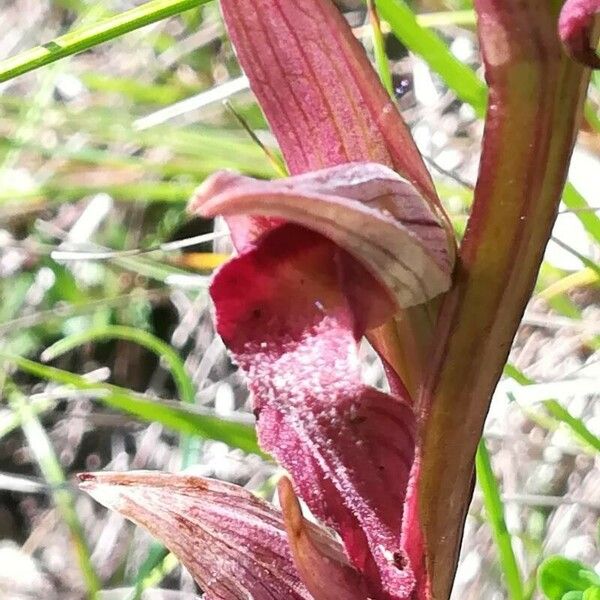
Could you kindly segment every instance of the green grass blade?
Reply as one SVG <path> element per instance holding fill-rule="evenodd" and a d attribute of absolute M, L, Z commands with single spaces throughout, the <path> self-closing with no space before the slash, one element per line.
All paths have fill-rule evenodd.
<path fill-rule="evenodd" d="M 492 535 L 498 549 L 500 563 L 511 600 L 523 600 L 525 594 L 522 580 L 512 546 L 511 536 L 507 529 L 504 517 L 504 506 L 500 494 L 498 483 L 493 472 L 489 454 L 483 438 L 479 444 L 476 456 L 476 464 L 477 482 L 482 492 L 486 515 L 492 531 Z"/>
<path fill-rule="evenodd" d="M 41 46 L 36 47 L 0 62 L 0 83 L 54 62 L 58 60 L 89 49 L 137 29 L 199 6 L 210 0 L 153 0 L 130 10 L 92 25 L 83 27 L 51 41 Z"/>
<path fill-rule="evenodd" d="M 194 405 L 195 399 L 195 390 L 193 382 L 187 373 L 183 362 L 176 351 L 166 343 L 149 332 L 125 326 L 110 325 L 95 328 L 63 338 L 45 350 L 42 356 L 44 361 L 49 361 L 83 344 L 95 341 L 108 340 L 116 338 L 136 343 L 155 353 L 165 361 L 173 377 L 180 397 L 183 402 Z M 130 597 L 137 600 L 145 588 L 153 584 L 159 575 L 165 576 L 164 562 L 168 555 L 168 551 L 159 543 L 154 543 L 138 572 L 132 593 Z M 194 451 L 193 438 L 186 436 L 181 439 L 182 468 L 186 468 L 195 462 L 196 455 Z"/>
<path fill-rule="evenodd" d="M 151 545 L 147 555 L 145 559 L 138 569 L 133 586 L 133 590 L 126 600 L 138 600 L 146 586 L 146 582 L 150 579 L 153 580 L 153 574 L 157 572 L 162 572 L 161 567 L 164 559 L 168 556 L 169 552 L 163 545 L 155 541 Z"/>
<path fill-rule="evenodd" d="M 81 75 L 82 81 L 91 91 L 116 94 L 128 99 L 135 104 L 149 104 L 168 105 L 183 100 L 186 96 L 185 88 L 181 85 L 150 83 L 144 83 L 133 78 L 122 76 L 113 76 L 109 74 L 92 71 L 87 71 Z"/>
<path fill-rule="evenodd" d="M 476 25 L 476 18 L 475 11 L 471 9 L 465 9 L 463 10 L 458 10 L 442 11 L 420 14 L 416 17 L 419 24 L 424 27 L 441 27 L 454 25 L 455 26 L 472 26 Z"/>
<path fill-rule="evenodd" d="M 600 243 L 600 218 L 590 207 L 586 200 L 571 183 L 567 183 L 564 191 L 562 200 L 569 209 L 573 210 L 573 214 L 577 217 L 590 236 L 598 243 Z"/>
<path fill-rule="evenodd" d="M 54 202 L 66 202 L 79 200 L 83 196 L 99 193 L 108 193 L 120 201 L 172 203 L 184 204 L 188 201 L 197 186 L 195 183 L 184 183 L 161 181 L 143 181 L 132 183 L 118 184 L 74 184 L 56 179 L 38 187 L 34 187 L 22 192 L 0 191 L 0 206 L 11 203 L 15 205 L 15 200 L 26 201 L 46 200 L 46 196 Z"/>
<path fill-rule="evenodd" d="M 67 485 L 67 481 L 50 441 L 35 412 L 29 404 L 26 397 L 14 387 L 9 386 L 9 404 L 18 417 L 29 446 L 42 473 L 51 490 L 52 498 L 61 517 L 69 529 L 79 565 L 87 590 L 87 597 L 91 599 L 97 598 L 100 587 L 100 583 L 91 562 L 89 549 L 84 536 L 83 528 L 76 513 L 72 494 Z"/>
<path fill-rule="evenodd" d="M 78 375 L 0 351 L 0 355 L 22 370 L 42 379 L 54 381 L 96 394 L 99 400 L 108 406 L 129 413 L 147 421 L 156 421 L 178 432 L 221 441 L 250 453 L 264 455 L 258 446 L 253 426 L 243 422 L 223 419 L 210 414 L 203 414 L 184 405 L 151 400 L 124 388 L 110 384 L 91 382 Z"/>
<path fill-rule="evenodd" d="M 39 128 L 39 123 L 47 109 L 52 103 L 56 80 L 57 76 L 68 66 L 68 61 L 61 64 L 56 64 L 51 68 L 46 70 L 38 86 L 31 103 L 22 106 L 21 122 L 14 135 L 19 145 L 6 154 L 0 166 L 0 180 L 4 185 L 7 180 L 5 176 L 7 171 L 17 165 L 22 149 L 21 144 L 36 139 Z M 83 15 L 76 20 L 75 27 L 85 26 L 97 20 L 107 13 L 101 1 L 85 10 Z"/>
<path fill-rule="evenodd" d="M 472 105 L 476 113 L 480 117 L 484 115 L 487 102 L 487 89 L 485 84 L 472 69 L 458 60 L 437 33 L 419 24 L 416 16 L 406 3 L 402 0 L 375 0 L 381 18 L 388 22 L 394 34 L 408 49 L 420 56 L 428 63 L 432 70 L 438 74 L 450 89 L 454 91 L 460 99 Z"/>
<path fill-rule="evenodd" d="M 555 399 L 549 399 L 543 403 L 550 414 L 555 420 L 564 423 L 570 430 L 574 434 L 575 438 L 592 448 L 597 452 L 600 452 L 600 438 L 590 431 L 581 419 L 575 417 Z M 512 379 L 521 385 L 526 386 L 535 384 L 535 382 L 512 364 L 508 363 L 504 369 L 504 375 Z"/>
<path fill-rule="evenodd" d="M 41 357 L 46 362 L 80 345 L 94 341 L 117 339 L 125 340 L 138 344 L 155 353 L 166 363 L 171 373 L 180 397 L 183 402 L 191 405 L 195 404 L 195 390 L 193 382 L 185 369 L 184 363 L 176 351 L 166 343 L 149 332 L 131 327 L 114 325 L 108 325 L 91 329 L 65 337 L 46 349 Z M 192 446 L 189 437 L 184 437 L 182 441 L 182 468 L 189 466 L 194 460 L 191 450 Z"/>
<path fill-rule="evenodd" d="M 381 81 L 389 95 L 394 99 L 394 93 L 392 77 L 390 70 L 388 58 L 385 49 L 385 43 L 382 32 L 378 13 L 374 0 L 366 0 L 370 20 L 373 46 L 374 52 L 374 56 L 377 69 Z"/>
<path fill-rule="evenodd" d="M 585 425 L 582 420 L 575 417 L 557 401 L 553 399 L 548 399 L 544 404 L 549 413 L 557 420 L 565 424 L 575 435 L 579 440 L 595 449 L 596 452 L 600 452 L 600 438 L 593 434 Z"/>
<path fill-rule="evenodd" d="M 568 292 L 578 287 L 590 286 L 595 288 L 599 286 L 600 282 L 600 274 L 592 269 L 586 267 L 582 270 L 571 273 L 552 283 L 545 288 L 540 290 L 537 294 L 539 297 L 549 302 L 553 301 L 557 297 L 564 296 Z M 578 318 L 581 312 L 581 310 L 577 314 Z"/>
<path fill-rule="evenodd" d="M 159 545 L 151 549 L 154 552 L 142 566 L 140 572 L 140 577 L 138 577 L 131 593 L 123 600 L 138 600 L 141 596 L 144 590 L 157 586 L 170 572 L 172 572 L 179 563 L 177 557 Z"/>
<path fill-rule="evenodd" d="M 584 266 L 594 271 L 600 275 L 600 265 L 598 264 L 581 253 L 574 248 L 554 236 L 551 238 L 554 243 L 577 258 L 582 262 Z"/>
<path fill-rule="evenodd" d="M 429 66 L 461 100 L 470 104 L 479 118 L 485 115 L 487 104 L 487 86 L 471 68 L 457 59 L 436 32 L 426 27 L 433 24 L 426 20 L 427 15 L 416 16 L 404 0 L 375 0 L 381 18 L 389 24 L 394 35 L 410 50 L 421 57 Z M 576 213 L 586 229 L 594 239 L 599 240 L 600 232 L 600 219 L 594 212 L 583 210 Z M 570 183 L 566 185 L 563 201 L 571 208 L 585 208 L 589 206 L 585 200 Z M 589 102 L 585 106 L 585 113 L 588 120 L 595 127 L 599 121 Z M 600 273 L 600 268 L 591 261 L 572 251 L 588 267 Z M 462 14 L 462 18 L 467 17 L 475 22 L 475 15 Z"/>
<path fill-rule="evenodd" d="M 585 118 L 588 123 L 596 132 L 600 132 L 600 119 L 597 112 L 592 103 L 588 99 L 584 106 L 584 114 Z"/>
<path fill-rule="evenodd" d="M 503 370 L 503 374 L 507 377 L 514 380 L 519 384 L 524 386 L 536 384 L 534 383 L 536 382 L 526 375 L 512 363 L 507 363 Z"/>
<path fill-rule="evenodd" d="M 110 325 L 93 329 L 63 338 L 45 350 L 42 356 L 44 361 L 51 360 L 64 353 L 76 347 L 89 342 L 116 338 L 137 343 L 162 357 L 169 367 L 181 398 L 186 403 L 193 404 L 195 399 L 194 385 L 186 371 L 183 362 L 175 350 L 163 341 L 148 332 L 130 327 Z M 145 589 L 161 580 L 165 573 L 165 565 L 168 558 L 174 559 L 160 543 L 154 543 L 151 548 L 136 577 L 133 590 L 129 597 L 133 600 L 137 600 Z M 193 440 L 187 437 L 182 439 L 182 468 L 186 468 L 194 461 Z"/>
<path fill-rule="evenodd" d="M 7 435 L 16 429 L 21 425 L 21 419 L 19 415 L 13 411 L 7 410 L 0 415 L 0 440 Z M 42 397 L 34 400 L 30 400 L 28 404 L 30 410 L 37 415 L 48 411 L 53 408 L 56 404 L 55 400 L 46 397 Z"/>
<path fill-rule="evenodd" d="M 71 335 L 60 340 L 46 349 L 43 354 L 43 361 L 49 361 L 83 344 L 95 341 L 118 339 L 134 342 L 159 355 L 168 365 L 182 400 L 187 403 L 194 404 L 195 394 L 193 383 L 185 370 L 183 362 L 175 350 L 166 343 L 149 332 L 126 326 L 109 325 L 91 329 L 83 332 Z"/>

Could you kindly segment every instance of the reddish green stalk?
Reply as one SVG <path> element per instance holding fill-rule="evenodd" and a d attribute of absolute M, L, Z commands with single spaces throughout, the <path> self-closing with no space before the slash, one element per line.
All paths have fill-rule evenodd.
<path fill-rule="evenodd" d="M 474 204 L 456 271 L 454 285 L 443 301 L 435 337 L 439 341 L 420 403 L 426 417 L 422 473 L 419 490 L 421 520 L 428 547 L 428 565 L 433 597 L 442 600 L 449 598 L 467 509 L 471 497 L 473 476 L 473 461 L 492 393 L 501 374 L 513 338 L 536 277 L 546 243 L 549 238 L 565 180 L 589 72 L 566 57 L 555 32 L 561 1 L 476 0 L 480 39 L 490 91 L 490 99 L 479 179 L 476 187 Z"/>

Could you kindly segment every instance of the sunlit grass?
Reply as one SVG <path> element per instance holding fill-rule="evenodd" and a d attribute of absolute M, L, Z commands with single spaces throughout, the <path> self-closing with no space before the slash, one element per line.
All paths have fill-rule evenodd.
<path fill-rule="evenodd" d="M 200 279 L 219 266 L 228 255 L 211 252 L 183 255 L 171 264 L 167 257 L 122 257 L 85 267 L 94 272 L 93 282 L 74 274 L 84 260 L 76 261 L 74 268 L 55 262 L 49 254 L 66 240 L 52 237 L 36 226 L 36 218 L 45 219 L 64 208 L 84 206 L 96 194 L 110 194 L 114 213 L 94 231 L 89 242 L 100 250 L 141 248 L 168 240 L 185 219 L 184 206 L 198 184 L 214 170 L 229 168 L 266 179 L 280 175 L 276 164 L 228 112 L 218 105 L 141 131 L 136 125 L 140 118 L 216 85 L 215 71 L 221 80 L 238 75 L 231 53 L 221 49 L 218 68 L 213 63 L 215 50 L 202 44 L 185 53 L 180 69 L 151 64 L 143 78 L 86 67 L 85 56 L 72 58 L 73 71 L 83 86 L 87 101 L 61 102 L 54 97 L 56 77 L 65 72 L 66 62 L 55 62 L 110 41 L 125 62 L 127 58 L 124 34 L 179 14 L 179 29 L 150 36 L 152 44 L 170 49 L 190 38 L 205 14 L 200 8 L 206 0 L 158 0 L 57 37 L 46 45 L 0 62 L 0 80 L 17 85 L 19 76 L 54 63 L 48 70 L 26 76 L 38 77 L 35 96 L 15 94 L 10 86 L 0 100 L 0 160 L 5 184 L 0 191 L 0 219 L 17 221 L 28 239 L 14 241 L 14 250 L 29 252 L 29 261 L 0 283 L 0 323 L 6 360 L 32 381 L 53 381 L 91 396 L 95 402 L 147 422 L 158 422 L 184 437 L 182 467 L 194 462 L 189 440 L 214 439 L 249 452 L 260 453 L 251 423 L 225 419 L 195 407 L 195 388 L 180 356 L 170 345 L 152 334 L 147 318 L 151 300 L 120 301 L 148 288 L 167 296 L 174 276 L 195 276 L 199 286 L 189 296 L 205 294 L 207 279 Z M 488 92 L 478 73 L 458 60 L 432 27 L 473 25 L 473 11 L 452 11 L 416 17 L 402 0 L 376 0 L 385 31 L 375 31 L 374 43 L 382 80 L 392 92 L 384 42 L 388 30 L 424 60 L 458 98 L 470 104 L 479 118 L 484 115 Z M 118 338 L 139 344 L 160 355 L 175 378 L 178 403 L 137 394 L 124 387 L 90 381 L 83 375 L 43 364 L 36 359 L 46 347 L 45 359 L 51 359 L 80 345 Z M 28 399 L 21 391 L 11 391 L 11 412 L 0 417 L 0 439 L 21 427 L 67 524 L 71 527 L 81 569 L 91 598 L 99 587 L 70 496 L 64 489 L 65 477 L 38 418 L 54 407 L 54 401 L 46 397 Z M 478 477 L 504 575 L 512 598 L 524 598 L 524 573 L 520 575 L 503 518 L 502 493 L 493 477 L 488 452 L 482 444 L 478 460 Z M 580 322 L 583 316 L 570 300 L 571 292 L 599 284 L 598 263 L 589 258 L 581 271 L 541 276 L 537 294 L 561 314 Z M 565 427 L 590 454 L 600 450 L 598 438 L 555 399 L 544 401 L 546 424 Z M 593 205 L 569 183 L 564 194 L 565 206 L 574 212 L 595 244 L 600 243 L 600 220 Z M 155 547 L 137 578 L 136 591 L 160 583 L 164 574 L 174 567 L 173 558 Z M 266 124 L 250 95 L 244 92 L 235 106 L 276 157 L 272 139 L 265 134 Z M 473 193 L 442 177 L 438 189 L 443 198 L 460 196 L 464 208 L 469 209 Z M 55 280 L 35 306 L 27 304 L 37 277 L 50 271 Z M 586 103 L 586 119 L 595 128 L 600 123 L 594 103 Z M 464 213 L 451 215 L 460 234 L 465 220 Z M 598 348 L 595 336 L 589 336 L 590 348 Z M 521 380 L 523 387 L 534 382 Z"/>

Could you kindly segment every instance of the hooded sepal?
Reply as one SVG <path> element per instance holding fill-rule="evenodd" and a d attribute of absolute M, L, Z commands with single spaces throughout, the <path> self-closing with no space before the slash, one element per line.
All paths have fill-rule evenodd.
<path fill-rule="evenodd" d="M 442 221 L 412 185 L 387 167 L 376 163 L 350 163 L 297 176 L 271 181 L 258 180 L 228 172 L 216 173 L 199 188 L 190 204 L 189 211 L 207 216 L 223 215 L 229 220 L 235 247 L 241 250 L 255 242 L 262 234 L 285 221 L 294 222 L 324 235 L 364 264 L 369 270 L 391 293 L 399 308 L 421 304 L 448 289 L 454 260 L 454 246 Z"/>
<path fill-rule="evenodd" d="M 353 34 L 352 29 L 331 0 L 221 0 L 220 4 L 229 35 L 233 43 L 240 63 L 279 143 L 290 172 L 296 174 L 356 161 L 374 161 L 389 166 L 409 180 L 435 209 L 442 209 L 428 170 L 395 104 L 381 84 L 362 46 Z"/>

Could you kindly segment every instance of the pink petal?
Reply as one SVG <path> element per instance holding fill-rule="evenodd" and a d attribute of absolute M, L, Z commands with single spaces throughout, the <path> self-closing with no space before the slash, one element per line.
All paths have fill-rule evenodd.
<path fill-rule="evenodd" d="M 295 174 L 354 161 L 374 161 L 392 167 L 407 178 L 434 206 L 439 204 L 430 176 L 414 143 L 395 105 L 381 85 L 364 51 L 345 20 L 330 0 L 221 0 L 222 13 L 240 62 L 250 80 L 252 88 L 278 140 L 291 172 Z"/>
<path fill-rule="evenodd" d="M 254 221 L 252 231 L 243 230 L 243 240 L 237 227 L 232 229 L 237 248 L 243 248 L 253 235 L 258 235 L 286 220 L 303 225 L 324 235 L 361 260 L 392 294 L 400 308 L 422 303 L 448 289 L 453 263 L 453 246 L 441 221 L 412 185 L 385 166 L 373 163 L 351 163 L 298 176 L 272 181 L 262 181 L 226 172 L 216 173 L 200 187 L 189 209 L 205 216 L 223 215 L 229 218 L 242 214 L 258 216 L 264 221 Z"/>
<path fill-rule="evenodd" d="M 362 313 L 363 299 L 375 301 L 386 294 L 366 271 L 347 278 L 346 268 L 361 269 L 346 253 L 324 237 L 290 223 L 264 234 L 259 244 L 224 266 L 216 276 L 210 290 L 217 310 L 217 329 L 248 378 L 258 420 L 259 437 L 263 447 L 273 454 L 292 475 L 299 492 L 315 515 L 339 531 L 353 564 L 363 572 L 374 598 L 401 600 L 410 597 L 414 583 L 411 567 L 400 545 L 403 503 L 413 459 L 415 419 L 408 403 L 362 384 L 356 341 L 362 337 L 366 319 Z"/>
<path fill-rule="evenodd" d="M 285 476 L 278 483 L 278 493 L 282 508 L 283 516 L 294 561 L 303 581 L 316 600 L 365 600 L 368 596 L 364 582 L 357 571 L 349 564 L 340 546 L 331 544 L 331 537 L 322 530 L 310 524 L 302 515 L 300 505 L 289 480 Z"/>
<path fill-rule="evenodd" d="M 104 473 L 80 474 L 81 487 L 102 504 L 119 512 L 157 537 L 180 559 L 206 594 L 207 600 L 282 600 L 313 600 L 312 596 L 300 580 L 292 559 L 281 515 L 270 505 L 238 486 L 198 477 L 152 472 Z M 334 556 L 341 551 L 336 541 L 319 531 L 321 543 Z"/>
<path fill-rule="evenodd" d="M 559 35 L 568 53 L 575 59 L 584 64 L 596 69 L 600 68 L 600 58 L 596 52 L 597 36 L 594 36 L 594 25 L 596 21 L 596 16 L 600 11 L 600 0 L 567 0 L 562 9 L 559 20 Z"/>
<path fill-rule="evenodd" d="M 239 253 L 248 247 L 253 245 L 262 234 L 283 223 L 281 219 L 263 216 L 231 215 L 226 218 L 234 247 Z M 188 207 L 188 212 L 199 212 L 199 203 L 201 197 L 217 197 L 231 189 L 239 180 L 239 174 L 229 171 L 220 171 L 218 174 L 207 178 L 197 190 Z"/>

